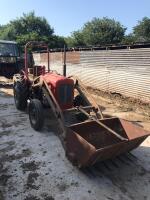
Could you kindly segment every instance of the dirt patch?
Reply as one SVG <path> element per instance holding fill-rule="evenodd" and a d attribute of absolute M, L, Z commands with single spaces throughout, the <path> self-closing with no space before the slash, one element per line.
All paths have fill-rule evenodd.
<path fill-rule="evenodd" d="M 15 145 L 8 145 L 8 146 L 1 149 L 0 151 L 1 153 L 5 153 L 10 151 L 14 149 Z"/>
<path fill-rule="evenodd" d="M 4 105 L 0 105 L 0 109 L 7 110 L 10 105 L 8 104 L 2 104 Z"/>
<path fill-rule="evenodd" d="M 48 196 L 43 199 L 45 200 L 54 200 L 54 198 L 52 196 Z"/>
<path fill-rule="evenodd" d="M 4 129 L 10 127 L 12 127 L 12 124 L 9 123 L 5 120 L 0 120 L 0 127 Z M 4 110 L 4 107 L 3 108 Z"/>
<path fill-rule="evenodd" d="M 39 162 L 31 161 L 32 162 L 23 163 L 21 166 L 23 170 L 24 173 L 28 171 L 34 171 L 38 169 L 39 169 L 39 165 L 40 163 Z"/>
<path fill-rule="evenodd" d="M 15 160 L 19 160 L 25 157 L 27 157 L 31 155 L 31 150 L 29 149 L 24 149 L 23 148 L 22 153 L 18 154 L 14 154 L 10 155 L 6 154 L 3 154 L 1 158 L 0 156 L 0 162 L 11 162 Z"/>
<path fill-rule="evenodd" d="M 58 189 L 62 192 L 69 188 L 69 184 L 68 186 L 65 182 L 61 182 L 63 183 L 60 183 L 57 185 Z"/>
<path fill-rule="evenodd" d="M 31 196 L 24 197 L 26 198 L 23 200 L 56 200 L 51 196 L 46 196 L 41 199 L 35 196 L 31 195 Z"/>
<path fill-rule="evenodd" d="M 48 194 L 43 194 L 41 195 L 43 200 L 55 200 L 53 196 L 49 196 Z"/>
<path fill-rule="evenodd" d="M 79 183 L 77 182 L 73 182 L 72 181 L 71 186 L 79 187 Z"/>
<path fill-rule="evenodd" d="M 43 199 L 45 200 L 54 200 L 54 198 L 50 196 L 49 196 L 45 198 Z"/>
<path fill-rule="evenodd" d="M 29 173 L 27 180 L 26 188 L 29 189 L 34 189 L 38 190 L 39 186 L 37 186 L 35 185 L 35 181 L 36 181 L 39 175 L 38 173 Z"/>
<path fill-rule="evenodd" d="M 23 200 L 41 200 L 41 199 L 35 196 L 31 195 L 31 196 L 24 197 L 26 198 Z"/>
<path fill-rule="evenodd" d="M 4 200 L 4 197 L 2 192 L 0 190 L 0 200 Z"/>
<path fill-rule="evenodd" d="M 8 97 L 13 96 L 13 92 L 12 87 L 13 89 L 13 84 L 12 83 L 6 84 L 7 83 L 2 84 L 1 80 L 0 83 L 0 93 L 1 91 L 0 95 L 1 97 L 10 98 Z"/>
<path fill-rule="evenodd" d="M 13 133 L 9 130 L 4 130 L 6 131 L 1 131 L 0 134 L 0 138 L 4 136 L 7 136 Z"/>
<path fill-rule="evenodd" d="M 96 89 L 89 87 L 87 87 L 88 91 L 93 95 L 96 95 L 102 97 L 107 103 L 107 104 L 111 103 L 115 105 L 121 110 L 125 112 L 132 111 L 134 111 L 138 113 L 142 113 L 144 115 L 149 117 L 150 115 L 150 105 L 149 103 L 145 103 L 137 99 L 132 98 L 123 96 L 121 94 L 117 93 L 109 93 Z"/>
<path fill-rule="evenodd" d="M 0 163 L 0 173 L 6 173 L 8 170 L 8 168 L 4 168 L 3 163 Z"/>
<path fill-rule="evenodd" d="M 10 175 L 8 175 L 2 174 L 0 177 L 0 185 L 4 186 L 8 185 L 7 184 L 8 179 L 12 176 Z"/>

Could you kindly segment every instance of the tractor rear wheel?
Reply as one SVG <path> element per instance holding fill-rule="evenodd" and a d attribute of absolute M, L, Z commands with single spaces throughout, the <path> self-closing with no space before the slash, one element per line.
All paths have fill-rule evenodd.
<path fill-rule="evenodd" d="M 24 111 L 26 109 L 27 105 L 27 101 L 28 91 L 27 86 L 26 86 L 22 83 L 18 81 L 18 82 L 15 83 L 14 86 L 13 90 L 14 94 L 14 98 L 15 104 L 17 109 L 20 110 Z"/>
<path fill-rule="evenodd" d="M 41 130 L 44 124 L 44 116 L 42 102 L 41 104 L 40 100 L 36 99 L 32 99 L 29 104 L 29 108 L 28 110 L 29 114 L 29 118 L 31 126 L 34 130 L 39 131 Z"/>

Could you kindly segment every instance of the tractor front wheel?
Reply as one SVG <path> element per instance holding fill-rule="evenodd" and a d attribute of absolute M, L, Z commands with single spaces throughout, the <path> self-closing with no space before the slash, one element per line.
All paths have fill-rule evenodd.
<path fill-rule="evenodd" d="M 28 110 L 29 114 L 29 118 L 31 126 L 34 130 L 39 131 L 42 129 L 44 122 L 44 116 L 42 104 L 41 104 L 40 100 L 36 99 L 32 99 L 29 104 L 29 108 Z"/>
<path fill-rule="evenodd" d="M 27 106 L 27 102 L 28 90 L 27 86 L 20 82 L 16 82 L 14 85 L 13 91 L 14 93 L 14 98 L 15 104 L 17 109 L 20 110 L 24 111 L 25 110 Z"/>

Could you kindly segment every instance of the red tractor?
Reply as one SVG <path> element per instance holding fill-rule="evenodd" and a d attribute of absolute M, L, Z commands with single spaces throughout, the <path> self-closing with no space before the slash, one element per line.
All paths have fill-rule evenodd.
<path fill-rule="evenodd" d="M 59 135 L 67 156 L 70 161 L 79 167 L 83 167 L 95 164 L 96 162 L 114 158 L 114 157 L 129 151 L 137 147 L 148 137 L 149 133 L 145 131 L 140 127 L 128 121 L 120 119 L 115 117 L 111 118 L 104 118 L 99 106 L 89 94 L 79 79 L 75 77 L 66 77 L 66 66 L 64 62 L 64 76 L 50 70 L 49 63 L 49 50 L 47 45 L 38 42 L 28 42 L 25 47 L 25 67 L 20 74 L 14 75 L 14 96 L 16 108 L 20 110 L 24 110 L 28 107 L 29 118 L 31 126 L 37 131 L 41 130 L 44 124 L 44 116 L 46 109 L 57 120 L 60 128 L 60 133 Z M 37 47 L 38 49 L 45 48 L 47 53 L 47 67 L 38 65 L 28 66 L 28 48 L 33 48 Z M 66 116 L 69 116 L 70 123 L 66 125 Z"/>

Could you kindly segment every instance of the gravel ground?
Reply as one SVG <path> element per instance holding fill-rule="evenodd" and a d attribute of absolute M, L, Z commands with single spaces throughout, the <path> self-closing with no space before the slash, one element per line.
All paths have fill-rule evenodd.
<path fill-rule="evenodd" d="M 58 138 L 55 134 L 57 131 L 57 125 L 54 121 L 51 126 L 45 126 L 42 132 L 35 132 L 30 126 L 27 113 L 21 112 L 15 109 L 13 97 L 8 94 L 13 94 L 11 89 L 4 90 L 0 89 L 0 200 L 80 200 L 150 200 L 150 137 L 138 148 L 132 152 L 132 155 L 128 154 L 122 157 L 115 159 L 114 162 L 108 161 L 83 170 L 79 170 L 70 163 L 65 156 L 64 151 Z M 145 124 L 146 128 L 150 130 L 150 122 L 146 120 Z M 112 111 L 112 108 L 109 103 L 109 108 L 107 112 Z M 131 112 L 127 117 L 131 116 Z"/>

